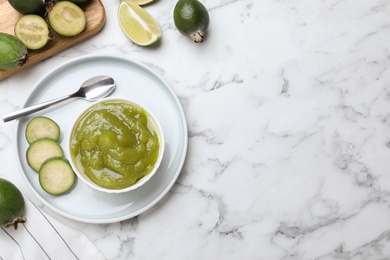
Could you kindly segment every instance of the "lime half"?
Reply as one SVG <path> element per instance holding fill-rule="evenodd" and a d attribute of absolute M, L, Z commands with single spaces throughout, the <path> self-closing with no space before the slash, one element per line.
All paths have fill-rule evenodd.
<path fill-rule="evenodd" d="M 63 36 L 67 36 L 71 37 L 79 34 L 85 29 L 87 20 L 86 21 L 86 16 L 84 12 L 80 7 L 73 3 L 69 1 L 58 1 L 52 8 L 49 12 L 48 18 L 50 25 L 54 31 Z"/>
<path fill-rule="evenodd" d="M 141 7 L 131 2 L 127 1 L 122 1 L 119 7 L 118 12 L 118 17 L 119 23 L 123 31 L 129 39 L 131 39 L 135 43 L 141 46 L 148 46 L 158 41 L 161 37 L 161 30 L 159 25 L 153 17 Z"/>
<path fill-rule="evenodd" d="M 15 36 L 21 40 L 28 49 L 35 50 L 39 49 L 45 46 L 49 40 L 49 29 L 47 24 L 45 20 L 40 16 L 32 14 L 27 14 L 29 15 L 24 15 L 19 18 L 16 23 L 14 28 Z"/>
<path fill-rule="evenodd" d="M 154 1 L 155 0 L 121 0 L 125 2 L 130 2 L 136 4 L 140 6 L 146 5 Z"/>

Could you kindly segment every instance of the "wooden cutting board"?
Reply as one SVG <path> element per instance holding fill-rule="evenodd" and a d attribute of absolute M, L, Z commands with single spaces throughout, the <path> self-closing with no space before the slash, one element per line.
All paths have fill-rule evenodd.
<path fill-rule="evenodd" d="M 96 34 L 104 27 L 105 21 L 105 10 L 101 0 L 91 0 L 86 4 L 79 6 L 86 12 L 87 22 L 85 30 L 79 35 L 72 37 L 65 37 L 55 34 L 55 39 L 50 41 L 45 47 L 39 50 L 29 50 L 29 56 L 27 62 L 21 67 L 15 70 L 8 71 L 4 70 L 0 70 L 0 81 L 22 70 L 54 55 L 59 52 L 72 46 Z M 12 8 L 7 0 L 0 0 L 0 32 L 2 32 L 14 35 L 14 26 L 18 18 L 22 15 Z"/>

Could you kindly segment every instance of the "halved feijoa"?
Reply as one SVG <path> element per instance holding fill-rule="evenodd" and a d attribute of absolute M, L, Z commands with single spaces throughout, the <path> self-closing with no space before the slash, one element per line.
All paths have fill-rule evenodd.
<path fill-rule="evenodd" d="M 17 11 L 23 14 L 43 14 L 45 10 L 46 6 L 46 0 L 8 0 L 9 4 Z"/>
<path fill-rule="evenodd" d="M 16 37 L 12 35 L 4 33 L 0 33 L 0 69 L 7 70 L 11 70 L 16 69 L 22 66 L 27 61 L 28 57 L 28 51 L 26 46 Z"/>
<path fill-rule="evenodd" d="M 206 31 L 209 25 L 209 16 L 208 12 L 206 8 L 202 3 L 197 0 L 179 0 L 175 6 L 174 11 L 174 21 L 175 25 L 179 32 L 186 36 L 190 37 L 194 42 L 202 42 Z"/>
<path fill-rule="evenodd" d="M 67 37 L 75 36 L 81 33 L 85 29 L 87 20 L 86 21 L 86 16 L 84 11 L 77 5 L 72 2 L 68 1 L 60 1 L 55 3 L 51 10 L 49 10 L 48 19 L 50 25 L 55 32 L 63 36 L 69 36 Z"/>
<path fill-rule="evenodd" d="M 20 17 L 17 21 L 15 25 L 14 32 L 15 30 L 15 36 L 23 42 L 28 49 L 35 50 L 39 49 L 45 46 L 48 42 L 50 38 L 49 35 L 49 29 L 47 24 L 45 20 L 41 16 L 33 14 L 28 14 Z"/>

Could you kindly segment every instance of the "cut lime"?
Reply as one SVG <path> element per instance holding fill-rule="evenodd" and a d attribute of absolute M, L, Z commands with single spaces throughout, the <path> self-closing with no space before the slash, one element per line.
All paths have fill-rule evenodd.
<path fill-rule="evenodd" d="M 78 5 L 84 4 L 92 0 L 69 0 L 69 1 L 74 3 Z"/>
<path fill-rule="evenodd" d="M 121 0 L 125 2 L 130 2 L 136 4 L 140 6 L 146 5 L 154 1 L 155 0 Z"/>
<path fill-rule="evenodd" d="M 24 15 L 19 18 L 16 23 L 14 28 L 15 36 L 22 41 L 27 48 L 32 50 L 36 50 L 41 48 L 45 46 L 49 40 L 49 29 L 47 24 L 45 20 L 40 16 L 32 14 L 27 14 L 29 15 Z"/>
<path fill-rule="evenodd" d="M 49 12 L 48 17 L 50 25 L 54 31 L 63 36 L 67 36 L 71 37 L 79 34 L 85 29 L 86 25 L 86 17 L 84 11 L 80 7 L 73 3 L 69 1 L 58 1 L 52 8 Z"/>
<path fill-rule="evenodd" d="M 141 46 L 148 46 L 158 41 L 161 37 L 161 30 L 159 25 L 153 17 L 141 7 L 131 2 L 127 1 L 122 1 L 119 7 L 118 12 L 118 19 L 121 27 L 126 36 L 130 39 L 135 43 Z"/>

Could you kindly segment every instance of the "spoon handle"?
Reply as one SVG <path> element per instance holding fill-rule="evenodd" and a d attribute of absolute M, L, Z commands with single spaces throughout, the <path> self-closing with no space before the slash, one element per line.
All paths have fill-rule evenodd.
<path fill-rule="evenodd" d="M 37 112 L 55 104 L 59 103 L 69 98 L 75 97 L 75 93 L 70 95 L 66 96 L 47 101 L 39 104 L 24 108 L 20 110 L 13 112 L 7 114 L 2 116 L 3 121 L 6 122 L 16 119 L 20 117 L 28 115 Z"/>

